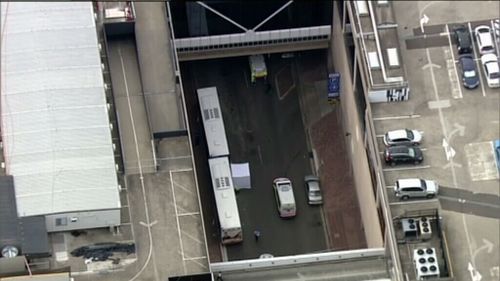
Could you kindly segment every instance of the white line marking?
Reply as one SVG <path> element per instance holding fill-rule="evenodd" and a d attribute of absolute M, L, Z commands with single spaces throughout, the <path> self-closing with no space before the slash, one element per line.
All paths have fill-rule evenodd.
<path fill-rule="evenodd" d="M 377 138 L 383 138 L 385 136 L 383 135 L 376 135 Z"/>
<path fill-rule="evenodd" d="M 187 172 L 191 172 L 194 170 L 191 168 L 188 168 L 184 169 L 180 169 L 172 170 L 168 171 L 171 173 L 178 173 Z"/>
<path fill-rule="evenodd" d="M 189 234 L 185 231 L 182 231 L 182 234 L 186 236 L 192 240 L 198 243 L 198 244 L 202 244 L 203 242 L 195 237 Z"/>
<path fill-rule="evenodd" d="M 429 109 L 446 108 L 451 107 L 451 105 L 450 100 L 446 99 L 447 100 L 433 101 L 428 101 L 428 105 Z"/>
<path fill-rule="evenodd" d="M 187 155 L 185 156 L 177 156 L 169 157 L 157 158 L 157 160 L 171 160 L 182 159 L 191 158 L 191 155 Z"/>
<path fill-rule="evenodd" d="M 371 118 L 375 121 L 393 120 L 406 119 L 418 118 L 422 116 L 421 115 L 415 114 L 411 115 L 393 116 L 381 117 L 377 117 Z"/>
<path fill-rule="evenodd" d="M 185 258 L 184 260 L 188 261 L 200 259 L 205 259 L 208 257 L 204 256 L 200 256 L 202 257 L 195 257 Z"/>
<path fill-rule="evenodd" d="M 422 166 L 409 167 L 399 168 L 388 168 L 382 170 L 385 172 L 396 171 L 411 170 L 424 169 L 432 167 L 429 165 L 424 165 Z"/>
<path fill-rule="evenodd" d="M 456 82 L 458 84 L 459 94 L 459 98 L 463 98 L 462 90 L 462 86 L 459 81 L 460 81 L 455 63 L 453 63 L 453 66 L 455 71 L 456 79 L 457 79 Z M 451 37 L 449 33 L 449 28 L 447 23 L 445 26 L 449 43 L 450 50 L 451 52 L 452 60 L 455 61 L 455 58 L 451 40 Z"/>
<path fill-rule="evenodd" d="M 481 90 L 482 90 L 482 94 L 485 98 L 486 94 L 486 93 L 484 85 L 484 81 L 482 77 L 482 71 L 480 61 L 478 54 L 478 50 L 477 52 L 476 47 L 475 41 L 473 37 L 473 31 L 471 25 L 470 21 L 468 24 L 472 44 L 473 48 L 473 51 L 476 63 L 478 75 L 479 75 Z"/>
<path fill-rule="evenodd" d="M 170 171 L 170 176 L 171 188 L 173 197 L 174 209 L 177 226 L 177 230 L 179 239 L 180 247 L 180 251 L 183 261 L 183 267 L 185 275 L 186 273 L 186 266 L 184 262 L 185 257 L 184 252 L 182 239 L 181 234 L 179 217 L 178 213 L 177 204 L 175 193 L 174 182 L 172 175 L 172 172 L 174 171 Z"/>
<path fill-rule="evenodd" d="M 177 215 L 179 216 L 193 216 L 200 215 L 200 213 L 198 212 L 189 212 L 185 213 L 181 213 Z"/>

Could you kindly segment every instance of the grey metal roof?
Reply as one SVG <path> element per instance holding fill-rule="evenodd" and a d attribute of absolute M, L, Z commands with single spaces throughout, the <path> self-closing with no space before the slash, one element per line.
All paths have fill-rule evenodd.
<path fill-rule="evenodd" d="M 93 9 L 91 2 L 2 2 L 0 27 L 2 31 L 1 54 L 2 95 L 1 100 L 1 127 L 6 169 L 7 174 L 15 176 L 17 208 L 19 216 L 29 216 L 92 210 L 120 208 L 120 204 L 112 141 Z"/>
<path fill-rule="evenodd" d="M 13 176 L 0 176 L 0 249 L 8 245 L 15 246 L 25 255 L 44 255 L 50 252 L 48 237 L 44 216 L 39 216 L 18 218 L 16 210 L 16 206 Z"/>

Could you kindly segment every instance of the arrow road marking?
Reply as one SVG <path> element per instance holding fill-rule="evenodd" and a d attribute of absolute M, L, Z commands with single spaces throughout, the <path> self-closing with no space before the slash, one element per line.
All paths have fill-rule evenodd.
<path fill-rule="evenodd" d="M 465 132 L 465 126 L 461 125 L 458 123 L 454 123 L 454 128 L 450 133 L 448 137 L 448 139 L 450 139 L 458 132 L 460 137 L 464 136 Z"/>

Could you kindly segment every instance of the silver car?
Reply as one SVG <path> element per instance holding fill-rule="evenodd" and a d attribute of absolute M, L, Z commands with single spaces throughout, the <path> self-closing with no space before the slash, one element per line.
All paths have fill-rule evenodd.
<path fill-rule="evenodd" d="M 322 196 L 320 188 L 319 178 L 313 175 L 309 175 L 304 177 L 306 191 L 307 193 L 308 204 L 311 205 L 320 205 L 323 203 Z"/>
<path fill-rule="evenodd" d="M 429 198 L 427 199 L 434 198 L 438 193 L 439 187 L 437 182 L 431 180 L 427 180 L 415 178 L 411 178 L 407 179 L 400 179 L 396 181 L 394 188 L 394 192 L 397 197 L 404 200 L 407 200 L 411 198 Z"/>
<path fill-rule="evenodd" d="M 400 130 L 395 130 L 387 132 L 384 136 L 383 140 L 385 145 L 387 146 L 404 145 L 408 144 L 415 145 L 419 145 L 422 140 L 422 135 L 419 131 L 415 130 L 403 129 L 398 129 Z"/>

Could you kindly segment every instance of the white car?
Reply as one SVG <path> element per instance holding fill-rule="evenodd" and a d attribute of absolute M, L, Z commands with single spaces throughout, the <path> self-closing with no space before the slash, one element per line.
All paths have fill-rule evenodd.
<path fill-rule="evenodd" d="M 277 204 L 279 215 L 283 218 L 296 216 L 296 206 L 292 184 L 289 178 L 276 178 L 273 182 L 273 187 Z"/>
<path fill-rule="evenodd" d="M 415 145 L 419 145 L 422 139 L 422 134 L 416 130 L 402 129 L 398 129 L 400 130 L 395 130 L 387 132 L 384 136 L 383 140 L 385 145 L 388 146 L 403 145 L 408 144 Z"/>
<path fill-rule="evenodd" d="M 426 180 L 415 178 L 410 178 L 408 179 L 400 179 L 396 181 L 394 188 L 394 192 L 397 197 L 403 200 L 407 200 L 411 198 L 415 198 L 419 197 L 423 198 L 427 198 L 429 199 L 435 197 L 438 193 L 439 187 L 437 182 L 430 180 Z"/>
<path fill-rule="evenodd" d="M 481 61 L 486 78 L 488 86 L 491 88 L 496 88 L 500 87 L 500 69 L 498 59 L 496 55 L 494 54 L 486 54 L 482 56 L 481 57 Z"/>
<path fill-rule="evenodd" d="M 475 34 L 478 47 L 480 54 L 482 55 L 495 52 L 495 48 L 494 48 L 491 30 L 492 29 L 488 26 L 484 25 L 479 25 L 481 26 L 476 27 L 474 32 Z"/>

